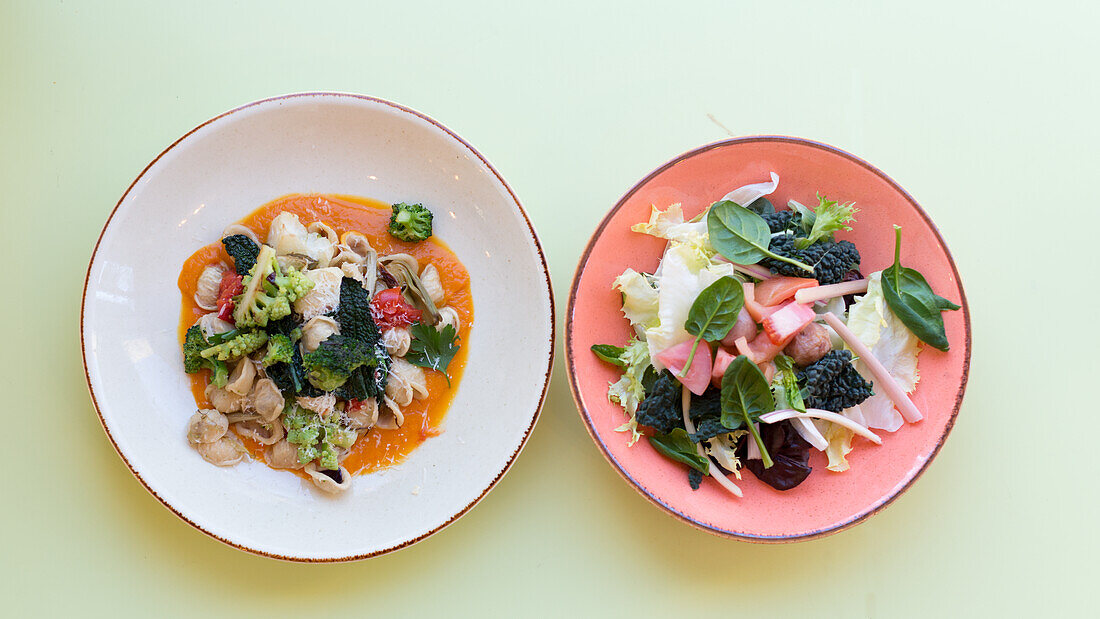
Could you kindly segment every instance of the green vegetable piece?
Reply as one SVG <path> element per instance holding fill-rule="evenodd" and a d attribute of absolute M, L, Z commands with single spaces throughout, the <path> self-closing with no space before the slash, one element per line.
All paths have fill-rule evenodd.
<path fill-rule="evenodd" d="M 690 334 L 696 336 L 687 360 L 679 376 L 686 376 L 692 362 L 700 340 L 711 342 L 722 339 L 736 323 L 740 312 L 744 304 L 744 290 L 742 284 L 733 277 L 726 276 L 719 279 L 702 291 L 692 304 L 684 328 Z"/>
<path fill-rule="evenodd" d="M 244 291 L 233 299 L 235 305 L 233 314 L 235 323 L 238 327 L 266 327 L 269 321 L 277 321 L 291 314 L 291 303 L 302 297 L 313 288 L 314 282 L 303 274 L 292 267 L 287 267 L 285 274 L 277 262 L 275 250 L 267 245 L 262 245 L 254 265 L 243 279 Z M 274 283 L 269 280 L 270 275 Z"/>
<path fill-rule="evenodd" d="M 799 222 L 802 230 L 807 236 L 811 231 L 816 219 L 814 211 L 802 204 L 792 199 L 788 201 L 788 208 L 800 215 Z"/>
<path fill-rule="evenodd" d="M 200 326 L 196 324 L 189 328 L 185 335 L 185 340 L 183 345 L 184 367 L 185 372 L 190 374 L 195 373 L 205 368 L 211 370 L 211 377 L 210 382 L 219 388 L 225 387 L 229 373 L 226 363 L 221 360 L 204 357 L 201 353 L 210 347 L 210 343 L 204 335 Z"/>
<path fill-rule="evenodd" d="M 626 352 L 625 348 L 602 344 L 598 344 L 591 347 L 591 351 L 599 358 L 604 361 L 619 367 L 626 367 L 626 363 L 620 357 Z"/>
<path fill-rule="evenodd" d="M 849 222 L 854 220 L 854 215 L 858 212 L 853 203 L 841 204 L 837 201 L 830 201 L 824 196 L 818 194 L 819 206 L 815 209 L 812 221 L 812 225 L 806 238 L 799 238 L 795 240 L 795 248 L 804 249 L 816 242 L 831 236 L 834 232 L 844 230 L 851 230 Z"/>
<path fill-rule="evenodd" d="M 221 240 L 226 252 L 234 261 L 236 272 L 240 275 L 247 275 L 256 262 L 257 257 L 260 249 L 254 241 L 245 234 L 227 236 Z"/>
<path fill-rule="evenodd" d="M 376 347 L 358 339 L 341 334 L 336 334 L 329 337 L 320 344 L 317 349 L 303 356 L 303 366 L 310 384 L 323 391 L 332 391 L 343 385 L 355 370 L 364 365 L 376 366 L 379 361 L 376 352 Z"/>
<path fill-rule="evenodd" d="M 269 337 L 266 353 L 262 360 L 262 365 L 266 368 L 276 363 L 290 363 L 293 358 L 295 346 L 295 342 L 289 336 L 281 334 L 274 334 Z"/>
<path fill-rule="evenodd" d="M 921 340 L 938 349 L 945 351 L 950 350 L 941 313 L 960 309 L 959 305 L 935 294 L 921 273 L 913 269 L 902 267 L 900 261 L 901 227 L 895 225 L 896 234 L 895 261 L 893 265 L 882 272 L 881 279 L 884 298 L 891 311 Z"/>
<path fill-rule="evenodd" d="M 411 364 L 438 371 L 444 374 L 450 387 L 450 379 L 446 372 L 449 364 L 459 349 L 457 342 L 457 333 L 454 327 L 448 324 L 441 331 L 433 327 L 418 323 L 409 328 L 413 339 L 405 359 Z"/>
<path fill-rule="evenodd" d="M 766 215 L 775 213 L 775 206 L 765 197 L 761 196 L 746 206 L 747 209 L 759 215 Z"/>
<path fill-rule="evenodd" d="M 721 201 L 712 205 L 708 213 L 707 220 L 710 242 L 719 253 L 731 261 L 740 264 L 755 264 L 766 257 L 791 264 L 812 274 L 814 271 L 813 267 L 793 259 L 773 253 L 768 248 L 771 236 L 770 227 L 759 215 L 731 201 Z"/>
<path fill-rule="evenodd" d="M 773 390 L 776 402 L 776 408 L 789 408 L 803 412 L 807 411 L 799 385 L 793 359 L 785 355 L 778 355 L 774 360 L 777 370 Z"/>
<path fill-rule="evenodd" d="M 433 215 L 428 209 L 421 204 L 410 205 L 405 203 L 392 204 L 392 213 L 388 229 L 391 235 L 403 241 L 414 242 L 423 241 L 431 236 Z"/>
<path fill-rule="evenodd" d="M 201 352 L 201 356 L 207 359 L 216 359 L 220 361 L 229 361 L 238 359 L 249 354 L 263 346 L 268 340 L 267 334 L 262 331 L 254 331 L 241 333 L 219 344 L 209 347 Z"/>
<path fill-rule="evenodd" d="M 756 442 L 761 454 L 764 468 L 769 468 L 774 464 L 754 423 L 762 415 L 775 410 L 775 401 L 766 379 L 760 369 L 744 355 L 739 355 L 728 366 L 723 376 L 721 390 L 721 421 L 724 426 L 731 428 L 738 427 L 741 423 L 745 425 Z"/>
<path fill-rule="evenodd" d="M 709 462 L 706 457 L 699 454 L 696 445 L 690 438 L 684 428 L 677 428 L 666 434 L 656 434 L 648 439 L 652 446 L 660 453 L 670 459 L 683 463 L 705 475 L 709 475 Z"/>

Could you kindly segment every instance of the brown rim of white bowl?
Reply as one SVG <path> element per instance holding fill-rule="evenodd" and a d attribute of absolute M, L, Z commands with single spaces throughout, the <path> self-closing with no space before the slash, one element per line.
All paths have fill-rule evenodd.
<path fill-rule="evenodd" d="M 440 531 L 467 513 L 489 493 L 511 467 L 526 444 L 538 420 L 547 395 L 555 356 L 556 330 L 554 296 L 548 266 L 541 242 L 531 220 L 512 189 L 499 173 L 480 152 L 462 138 L 441 123 L 422 113 L 396 103 L 372 96 L 350 93 L 317 91 L 286 94 L 254 101 L 222 113 L 200 124 L 176 140 L 153 159 L 130 184 L 109 215 L 98 237 L 87 268 L 81 300 L 80 321 L 81 357 L 87 385 L 98 419 L 113 447 L 133 475 L 149 493 L 178 518 L 210 537 L 227 545 L 252 554 L 287 561 L 309 563 L 327 563 L 355 561 L 375 557 L 411 546 Z M 445 522 L 415 538 L 387 548 L 366 554 L 332 558 L 293 557 L 266 552 L 240 544 L 216 535 L 184 516 L 152 489 L 133 466 L 119 448 L 101 413 L 88 369 L 84 335 L 85 328 L 84 313 L 91 270 L 102 238 L 118 209 L 136 184 L 157 161 L 188 137 L 210 124 L 235 113 L 269 102 L 309 97 L 357 99 L 385 105 L 423 120 L 440 129 L 466 148 L 486 166 L 507 191 L 530 231 L 541 261 L 550 307 L 551 328 L 548 364 L 538 405 L 520 443 L 504 466 L 480 495 L 453 515 Z"/>
<path fill-rule="evenodd" d="M 696 528 L 718 536 L 758 543 L 781 543 L 810 540 L 828 536 L 856 525 L 885 508 L 905 492 L 924 472 L 935 457 L 952 429 L 960 409 L 968 379 L 972 345 L 969 306 L 954 259 L 938 228 L 916 200 L 888 175 L 864 160 L 843 150 L 824 143 L 797 137 L 773 135 L 759 135 L 733 138 L 710 143 L 679 155 L 649 173 L 622 196 L 603 218 L 586 245 L 574 274 L 566 307 L 565 343 L 566 365 L 573 398 L 586 429 L 604 457 L 629 485 L 664 512 Z M 680 162 L 711 150 L 737 144 L 755 142 L 782 142 L 807 146 L 838 155 L 868 170 L 883 180 L 904 197 L 930 227 L 948 259 L 960 296 L 964 314 L 965 344 L 962 378 L 951 415 L 935 447 L 917 472 L 900 488 L 877 505 L 839 524 L 801 534 L 768 536 L 739 533 L 701 522 L 677 510 L 657 497 L 625 471 L 612 455 L 593 427 L 589 413 L 583 404 L 579 391 L 572 342 L 572 315 L 580 277 L 587 263 L 596 240 L 603 232 L 613 217 L 639 189 L 661 173 Z"/>

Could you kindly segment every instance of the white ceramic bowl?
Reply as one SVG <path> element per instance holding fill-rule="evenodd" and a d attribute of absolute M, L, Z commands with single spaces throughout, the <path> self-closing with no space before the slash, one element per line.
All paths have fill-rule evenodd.
<path fill-rule="evenodd" d="M 483 498 L 514 461 L 534 426 L 550 379 L 554 340 L 552 292 L 546 262 L 531 222 L 507 184 L 477 151 L 438 122 L 402 106 L 362 95 L 306 92 L 247 104 L 202 124 L 162 152 L 130 186 L 107 221 L 89 264 L 83 301 L 81 332 L 85 367 L 92 398 L 110 440 L 139 481 L 171 511 L 206 534 L 238 548 L 274 558 L 307 561 L 334 561 L 366 558 L 411 545 L 451 523 Z M 196 407 L 182 368 L 177 332 L 181 298 L 176 283 L 183 261 L 199 247 L 217 241 L 223 227 L 278 196 L 297 192 L 357 194 L 389 202 L 413 200 L 429 205 L 435 211 L 435 234 L 451 247 L 470 272 L 476 318 L 470 334 L 468 365 L 439 437 L 428 439 L 402 464 L 374 474 L 356 476 L 351 491 L 335 498 L 325 495 L 297 477 L 252 461 L 225 469 L 206 464 L 186 442 L 186 422 Z"/>

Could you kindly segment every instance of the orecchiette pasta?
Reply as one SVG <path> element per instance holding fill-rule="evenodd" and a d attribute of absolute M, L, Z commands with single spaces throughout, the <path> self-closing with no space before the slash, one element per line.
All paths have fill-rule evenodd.
<path fill-rule="evenodd" d="M 439 310 L 440 320 L 435 326 L 438 330 L 442 330 L 445 326 L 450 325 L 454 328 L 457 333 L 461 326 L 461 321 L 456 310 L 452 307 L 448 306 Z"/>
<path fill-rule="evenodd" d="M 375 426 L 382 429 L 396 429 L 403 425 L 404 419 L 403 411 L 394 401 L 387 396 L 383 396 L 383 402 L 384 406 L 379 410 Z"/>
<path fill-rule="evenodd" d="M 274 218 L 270 226 L 267 244 L 274 248 L 279 255 L 292 254 L 303 254 L 311 259 L 321 267 L 327 266 L 335 251 L 335 243 L 326 236 L 313 232 L 309 232 L 301 222 L 297 215 L 288 212 L 284 212 Z"/>
<path fill-rule="evenodd" d="M 307 232 L 323 237 L 330 243 L 334 245 L 339 243 L 339 236 L 334 229 L 323 222 L 315 221 L 310 224 L 307 228 Z"/>
<path fill-rule="evenodd" d="M 214 335 L 227 332 L 233 330 L 234 326 L 230 323 L 219 318 L 217 312 L 214 312 L 203 315 L 199 320 L 199 324 L 204 336 L 208 338 Z"/>
<path fill-rule="evenodd" d="M 317 316 L 308 320 L 302 327 L 302 336 L 301 345 L 304 353 L 313 352 L 319 347 L 320 343 L 327 339 L 331 335 L 340 333 L 339 326 L 337 322 L 332 318 L 327 316 Z"/>
<path fill-rule="evenodd" d="M 228 421 L 225 415 L 216 410 L 206 409 L 201 409 L 191 416 L 188 427 L 188 439 L 191 444 L 211 443 L 220 439 L 226 434 L 228 427 Z"/>
<path fill-rule="evenodd" d="M 299 462 L 296 446 L 283 439 L 275 443 L 268 448 L 265 455 L 265 459 L 270 466 L 281 469 L 300 469 L 304 466 Z"/>
<path fill-rule="evenodd" d="M 305 466 L 305 471 L 310 477 L 314 484 L 323 491 L 334 494 L 346 491 L 351 486 L 351 476 L 347 469 L 341 466 L 335 471 L 320 470 L 315 462 L 312 462 Z"/>
<path fill-rule="evenodd" d="M 249 438 L 263 445 L 272 445 L 285 438 L 285 430 L 283 425 L 280 420 L 276 418 L 275 420 L 264 422 L 256 420 L 241 422 L 234 425 L 235 432 L 242 437 Z"/>
<path fill-rule="evenodd" d="M 218 305 L 217 303 L 220 289 L 221 280 L 225 270 L 221 265 L 215 265 L 211 266 L 207 266 L 202 272 L 197 281 L 196 290 L 194 297 L 196 303 L 201 309 L 209 311 L 217 309 Z"/>
<path fill-rule="evenodd" d="M 239 440 L 229 434 L 211 443 L 198 443 L 193 445 L 203 459 L 212 464 L 219 466 L 232 466 L 242 461 L 248 453 Z"/>
<path fill-rule="evenodd" d="M 379 407 L 377 398 L 371 398 L 361 401 L 359 406 L 345 408 L 344 414 L 347 418 L 349 423 L 349 427 L 360 430 L 368 429 L 374 426 L 378 419 L 379 415 Z"/>
<path fill-rule="evenodd" d="M 382 341 L 389 354 L 394 357 L 402 357 L 407 354 L 411 344 L 411 335 L 409 329 L 402 327 L 396 327 L 387 330 L 382 333 Z"/>
<path fill-rule="evenodd" d="M 240 396 L 245 396 L 251 391 L 256 377 L 256 368 L 254 363 L 249 357 L 242 357 L 235 365 L 229 377 L 225 390 Z"/>
<path fill-rule="evenodd" d="M 271 379 L 265 378 L 256 382 L 249 396 L 251 406 L 264 420 L 269 422 L 277 419 L 284 409 L 285 403 L 284 397 L 279 389 Z"/>
<path fill-rule="evenodd" d="M 445 292 L 437 268 L 432 264 L 427 264 L 420 273 L 419 277 L 423 287 L 430 297 L 433 303 L 439 306 L 445 302 L 446 298 Z"/>
<path fill-rule="evenodd" d="M 313 288 L 306 294 L 293 303 L 293 308 L 295 312 L 302 315 L 303 319 L 308 320 L 336 309 L 339 303 L 339 294 L 343 271 L 337 266 L 306 270 L 305 275 L 314 282 Z"/>
<path fill-rule="evenodd" d="M 323 419 L 327 419 L 336 407 L 336 396 L 332 393 L 326 393 L 322 395 L 314 397 L 296 397 L 297 404 L 302 407 L 317 413 Z"/>
<path fill-rule="evenodd" d="M 244 396 L 233 393 L 210 384 L 205 391 L 205 396 L 214 407 L 219 411 L 223 413 L 231 413 L 241 411 L 246 400 Z"/>
<path fill-rule="evenodd" d="M 386 396 L 393 401 L 400 407 L 408 406 L 414 398 L 419 400 L 428 396 L 425 374 L 423 368 L 411 364 L 400 357 L 394 357 L 391 364 L 385 390 Z"/>

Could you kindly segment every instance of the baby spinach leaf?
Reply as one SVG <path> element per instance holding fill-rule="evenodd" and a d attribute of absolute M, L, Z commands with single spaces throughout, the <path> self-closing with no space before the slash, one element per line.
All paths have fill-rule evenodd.
<path fill-rule="evenodd" d="M 814 272 L 813 267 L 793 259 L 773 253 L 769 249 L 771 234 L 768 224 L 757 214 L 731 201 L 725 200 L 713 204 L 708 212 L 707 221 L 710 242 L 719 253 L 731 261 L 740 264 L 755 264 L 767 257 L 794 265 L 810 273 Z"/>
<path fill-rule="evenodd" d="M 709 474 L 709 462 L 706 457 L 699 454 L 694 443 L 683 428 L 677 428 L 666 434 L 658 434 L 648 438 L 652 446 L 660 453 L 668 458 L 685 464 L 703 474 Z"/>
<path fill-rule="evenodd" d="M 591 351 L 599 358 L 604 361 L 620 367 L 626 367 L 625 363 L 620 357 L 625 352 L 625 348 L 602 344 L 598 344 L 591 347 Z"/>
<path fill-rule="evenodd" d="M 922 274 L 914 269 L 902 267 L 900 261 L 901 226 L 895 226 L 896 233 L 895 260 L 894 264 L 882 272 L 881 280 L 885 301 L 891 310 L 919 339 L 940 350 L 947 351 L 949 347 L 941 312 L 961 309 L 960 306 L 934 293 Z"/>
<path fill-rule="evenodd" d="M 771 468 L 772 461 L 757 429 L 753 424 L 762 415 L 774 410 L 775 402 L 767 381 L 760 369 L 744 355 L 740 355 L 730 363 L 723 376 L 721 391 L 721 421 L 724 426 L 733 428 L 743 422 L 758 445 L 765 468 Z"/>
<path fill-rule="evenodd" d="M 778 355 L 774 360 L 777 370 L 776 379 L 773 386 L 777 408 L 789 408 L 800 411 L 805 412 L 806 408 L 799 385 L 793 359 L 785 355 Z"/>
<path fill-rule="evenodd" d="M 717 280 L 701 292 L 691 306 L 684 328 L 690 334 L 696 336 L 691 350 L 680 376 L 685 376 L 690 367 L 700 340 L 711 342 L 722 339 L 734 325 L 744 304 L 744 288 L 734 277 L 726 276 Z"/>
<path fill-rule="evenodd" d="M 766 197 L 761 196 L 746 206 L 747 209 L 760 215 L 772 214 L 775 213 L 775 207 Z"/>

